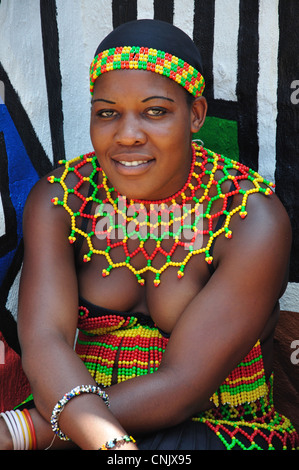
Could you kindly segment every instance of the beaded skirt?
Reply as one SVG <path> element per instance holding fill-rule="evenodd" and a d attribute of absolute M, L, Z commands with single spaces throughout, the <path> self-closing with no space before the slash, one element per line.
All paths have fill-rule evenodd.
<path fill-rule="evenodd" d="M 174 450 L 221 449 L 266 450 L 299 449 L 299 437 L 289 419 L 280 414 L 275 410 L 273 402 L 273 375 L 266 381 L 260 344 L 258 341 L 255 346 L 223 383 L 211 398 L 212 405 L 210 410 L 201 413 L 184 423 L 169 430 L 164 430 L 149 436 L 145 436 L 137 442 L 140 449 Z M 76 351 L 94 379 L 102 385 L 107 386 L 138 376 L 154 372 L 158 369 L 169 338 L 163 331 L 159 330 L 150 317 L 140 314 L 121 313 L 101 308 L 80 299 L 78 327 L 79 331 L 76 347 Z"/>

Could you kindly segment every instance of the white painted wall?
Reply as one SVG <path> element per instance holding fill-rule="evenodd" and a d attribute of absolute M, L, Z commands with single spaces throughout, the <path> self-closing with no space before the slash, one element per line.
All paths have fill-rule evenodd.
<path fill-rule="evenodd" d="M 259 70 L 258 93 L 258 124 L 259 146 L 259 171 L 267 179 L 271 181 L 275 181 L 275 177 L 276 133 L 277 104 L 276 97 L 278 70 L 278 63 L 277 59 L 278 53 L 279 29 L 278 24 L 278 6 L 279 0 L 260 0 L 259 28 Z"/>
<path fill-rule="evenodd" d="M 40 22 L 39 0 L 18 1 L 14 0 L 1 0 L 0 11 L 0 59 L 3 66 L 10 78 L 12 85 L 18 93 L 22 104 L 27 113 L 38 136 L 47 154 L 52 158 L 52 149 L 48 116 L 47 110 L 48 106 L 46 84 L 44 70 L 42 40 Z"/>
<path fill-rule="evenodd" d="M 215 3 L 215 33 L 213 58 L 214 68 L 214 99 L 223 99 L 229 101 L 236 101 L 237 67 L 238 41 L 239 17 L 239 0 L 231 0 L 228 2 L 225 0 L 217 0 Z"/>

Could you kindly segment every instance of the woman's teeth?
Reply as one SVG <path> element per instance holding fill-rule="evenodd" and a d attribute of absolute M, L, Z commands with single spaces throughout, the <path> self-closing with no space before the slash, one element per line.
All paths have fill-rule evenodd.
<path fill-rule="evenodd" d="M 147 161 L 134 161 L 130 162 L 126 161 L 120 161 L 121 164 L 128 167 L 141 165 L 142 164 L 147 163 Z"/>

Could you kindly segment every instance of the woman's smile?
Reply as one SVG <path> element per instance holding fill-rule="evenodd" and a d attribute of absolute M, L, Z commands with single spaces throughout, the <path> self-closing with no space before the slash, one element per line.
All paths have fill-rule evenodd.
<path fill-rule="evenodd" d="M 126 154 L 121 154 L 110 158 L 114 162 L 116 169 L 120 174 L 130 176 L 130 175 L 135 176 L 141 175 L 143 173 L 148 171 L 155 163 L 155 159 L 150 157 L 145 156 L 141 154 L 136 154 L 124 153 Z"/>

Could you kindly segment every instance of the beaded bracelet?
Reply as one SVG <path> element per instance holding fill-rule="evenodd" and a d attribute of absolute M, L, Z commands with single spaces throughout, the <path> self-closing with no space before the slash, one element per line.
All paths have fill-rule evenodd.
<path fill-rule="evenodd" d="M 124 435 L 118 438 L 115 438 L 111 440 L 106 442 L 106 444 L 102 445 L 100 449 L 98 450 L 111 450 L 115 448 L 117 448 L 127 443 L 131 442 L 135 443 L 136 442 L 134 438 L 132 436 L 126 435 Z"/>
<path fill-rule="evenodd" d="M 60 439 L 66 441 L 71 439 L 63 433 L 58 426 L 58 422 L 60 415 L 63 410 L 65 405 L 73 398 L 82 394 L 86 393 L 90 393 L 99 395 L 103 400 L 108 407 L 110 406 L 108 397 L 107 393 L 103 391 L 100 387 L 91 385 L 82 385 L 76 387 L 62 397 L 55 406 L 52 413 L 51 420 L 51 424 L 53 432 L 57 434 Z"/>

